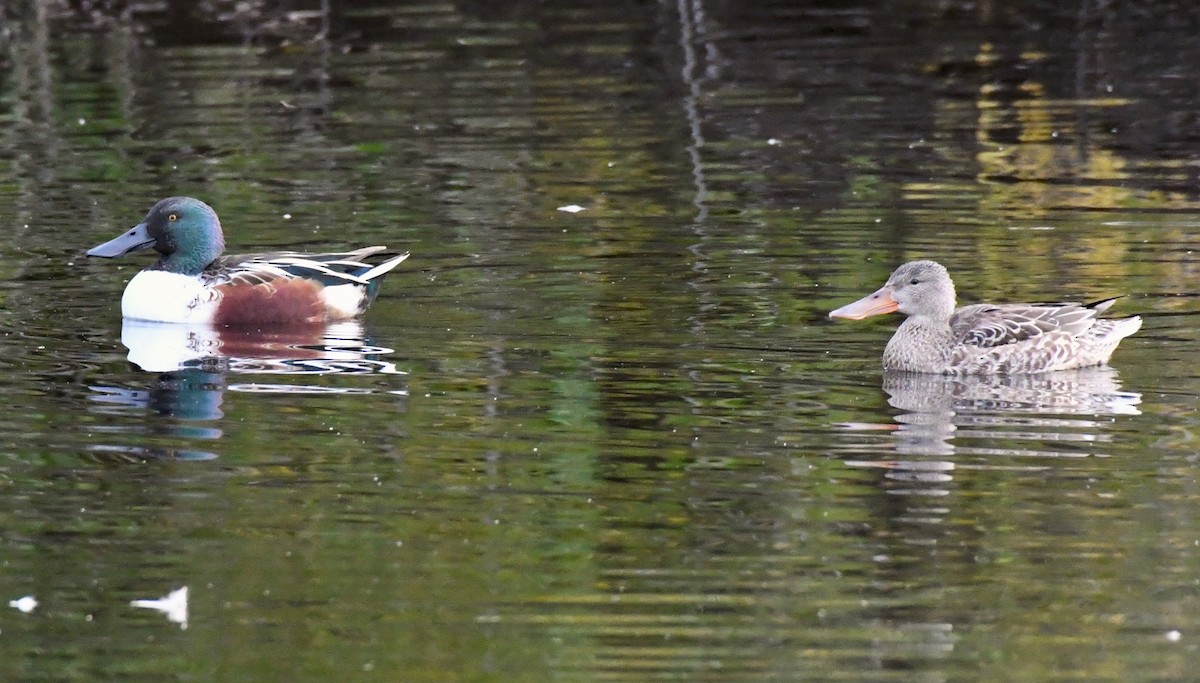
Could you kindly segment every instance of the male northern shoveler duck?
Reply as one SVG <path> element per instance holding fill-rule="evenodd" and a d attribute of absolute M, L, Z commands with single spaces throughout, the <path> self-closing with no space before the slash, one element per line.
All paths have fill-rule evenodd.
<path fill-rule="evenodd" d="M 155 203 L 142 222 L 125 233 L 88 251 L 86 255 L 110 258 L 151 247 L 161 255 L 157 263 L 137 274 L 128 284 L 122 298 L 123 317 L 150 321 L 209 323 L 220 325 L 244 325 L 310 323 L 351 318 L 362 313 L 376 297 L 382 277 L 407 258 L 409 253 L 394 255 L 374 266 L 361 260 L 387 250 L 377 245 L 340 253 L 301 254 L 293 252 L 224 256 L 224 238 L 219 220 L 212 207 L 192 197 L 170 197 Z"/>
<path fill-rule="evenodd" d="M 1118 319 L 1099 319 L 1095 316 L 1111 307 L 1115 298 L 1089 304 L 1063 303 L 1031 304 L 977 304 L 955 309 L 955 287 L 946 269 L 935 261 L 921 260 L 900 265 L 878 291 L 829 313 L 830 317 L 856 319 L 898 311 L 908 316 L 888 343 L 882 357 L 885 370 L 949 374 L 1041 373 L 1105 364 L 1122 339 L 1135 333 L 1141 326 L 1140 316 Z"/>

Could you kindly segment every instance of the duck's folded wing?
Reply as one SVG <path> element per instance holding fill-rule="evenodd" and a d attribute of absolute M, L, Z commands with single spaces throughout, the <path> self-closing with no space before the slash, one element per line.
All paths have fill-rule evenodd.
<path fill-rule="evenodd" d="M 277 280 L 297 277 L 286 269 L 277 267 L 267 260 L 259 260 L 254 257 L 245 257 L 235 256 L 221 258 L 206 268 L 202 275 L 208 286 L 237 285 L 253 286 L 266 284 Z"/>
<path fill-rule="evenodd" d="M 961 343 L 986 347 L 993 347 L 1016 343 L 1052 332 L 1063 332 L 1076 337 L 1091 328 L 1097 315 L 1112 305 L 1114 298 L 1087 304 L 1068 303 L 999 305 L 981 304 L 960 308 L 952 315 L 950 323 L 956 337 Z"/>
<path fill-rule="evenodd" d="M 371 256 L 381 254 L 387 251 L 387 247 L 381 246 L 371 246 L 343 252 L 308 253 L 295 251 L 262 252 L 236 255 L 227 255 L 220 258 L 218 263 L 228 266 L 232 266 L 245 263 L 270 262 L 283 259 L 299 258 L 317 262 L 351 261 L 360 262 Z"/>
<path fill-rule="evenodd" d="M 357 260 L 386 250 L 382 247 L 369 247 L 349 252 L 318 254 L 301 254 L 293 252 L 282 252 L 223 257 L 209 267 L 205 273 L 211 284 L 261 285 L 283 278 L 304 278 L 317 281 L 327 286 L 343 284 L 367 285 L 369 281 L 359 275 L 371 271 L 372 265 Z"/>

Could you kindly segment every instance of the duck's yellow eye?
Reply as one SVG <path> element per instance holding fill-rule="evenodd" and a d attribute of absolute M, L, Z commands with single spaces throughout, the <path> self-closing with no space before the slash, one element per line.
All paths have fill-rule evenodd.
<path fill-rule="evenodd" d="M 178 215 L 174 213 L 172 213 L 167 216 L 168 220 L 173 222 L 178 220 Z"/>

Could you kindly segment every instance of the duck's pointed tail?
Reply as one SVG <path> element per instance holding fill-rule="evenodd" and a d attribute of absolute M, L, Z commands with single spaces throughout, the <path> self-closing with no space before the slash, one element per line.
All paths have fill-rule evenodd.
<path fill-rule="evenodd" d="M 1137 332 L 1142 326 L 1142 320 L 1139 315 L 1113 321 L 1113 328 L 1108 336 L 1113 342 L 1118 342 L 1126 337 L 1130 336 Z"/>
<path fill-rule="evenodd" d="M 360 278 L 369 282 L 385 275 L 410 256 L 410 252 L 406 252 L 397 255 L 373 267 L 359 275 Z"/>
<path fill-rule="evenodd" d="M 360 305 L 360 312 L 366 309 L 375 299 L 379 292 L 381 283 L 384 276 L 409 257 L 410 253 L 406 252 L 397 255 L 379 264 L 360 274 L 359 277 L 366 282 L 365 290 L 362 303 Z"/>

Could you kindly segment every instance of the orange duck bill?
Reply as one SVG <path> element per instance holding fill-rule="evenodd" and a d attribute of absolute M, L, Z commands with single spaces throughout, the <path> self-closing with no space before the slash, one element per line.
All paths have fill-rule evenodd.
<path fill-rule="evenodd" d="M 886 286 L 861 299 L 830 312 L 828 317 L 858 320 L 868 317 L 898 311 L 899 303 L 893 298 L 891 289 Z"/>

